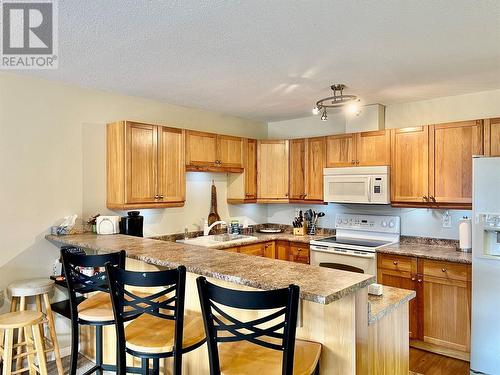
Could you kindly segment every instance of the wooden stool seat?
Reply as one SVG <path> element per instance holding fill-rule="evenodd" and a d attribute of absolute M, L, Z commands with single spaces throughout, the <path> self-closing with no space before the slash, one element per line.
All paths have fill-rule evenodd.
<path fill-rule="evenodd" d="M 148 353 L 161 353 L 173 351 L 174 341 L 175 324 L 173 320 L 162 319 L 148 314 L 144 314 L 134 320 L 128 325 L 125 328 L 126 347 L 137 352 Z M 201 342 L 205 337 L 204 324 L 201 314 L 192 311 L 186 310 L 184 314 L 183 337 L 183 348 L 187 348 Z"/>
<path fill-rule="evenodd" d="M 79 304 L 77 308 L 78 310 L 78 317 L 86 321 L 93 322 L 100 322 L 113 321 L 114 317 L 112 307 L 111 297 L 110 297 L 109 293 L 103 292 L 98 292 L 91 296 Z"/>
<path fill-rule="evenodd" d="M 21 280 L 11 283 L 8 287 L 8 294 L 12 297 L 29 297 L 43 294 L 48 293 L 53 289 L 55 281 L 47 278 L 38 278 L 34 279 Z"/>
<path fill-rule="evenodd" d="M 40 325 L 44 322 L 44 314 L 39 311 L 16 311 L 0 315 L 0 330 L 1 334 L 0 347 L 0 357 L 3 361 L 2 375 L 20 374 L 27 371 L 32 375 L 36 371 L 42 375 L 47 375 L 46 360 L 43 339 L 40 329 Z M 14 337 L 15 329 L 23 333 L 24 339 L 14 343 Z M 27 359 L 28 367 L 20 368 L 23 363 L 23 359 Z M 15 359 L 16 365 L 15 371 L 12 368 L 12 364 Z M 35 353 L 38 360 L 38 365 L 35 364 Z M 13 354 L 15 350 L 18 354 Z"/>
<path fill-rule="evenodd" d="M 0 315 L 0 329 L 14 329 L 41 323 L 44 317 L 43 313 L 36 311 L 27 310 L 29 311 L 20 311 L 7 313 Z"/>
<path fill-rule="evenodd" d="M 219 343 L 218 348 L 220 364 L 221 374 L 227 375 L 256 374 L 282 375 L 282 352 L 251 343 L 247 341 L 236 341 L 238 342 Z M 293 375 L 309 375 L 314 373 L 320 357 L 322 347 L 320 343 L 306 341 L 297 339 L 295 343 Z"/>

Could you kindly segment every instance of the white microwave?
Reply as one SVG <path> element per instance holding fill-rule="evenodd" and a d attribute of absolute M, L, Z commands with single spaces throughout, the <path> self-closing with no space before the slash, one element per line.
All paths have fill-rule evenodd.
<path fill-rule="evenodd" d="M 389 166 L 374 166 L 372 167 L 355 167 L 333 168 L 324 168 L 324 202 L 347 203 L 380 204 L 390 204 L 389 177 Z"/>

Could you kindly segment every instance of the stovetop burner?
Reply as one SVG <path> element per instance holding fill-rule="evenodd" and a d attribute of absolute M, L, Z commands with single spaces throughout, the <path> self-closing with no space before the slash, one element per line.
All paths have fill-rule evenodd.
<path fill-rule="evenodd" d="M 375 240 L 356 238 L 338 238 L 335 236 L 329 237 L 318 240 L 314 242 L 322 242 L 328 244 L 337 245 L 341 246 L 342 245 L 347 245 L 364 247 L 369 248 L 375 248 L 387 245 L 391 243 L 390 241 Z"/>

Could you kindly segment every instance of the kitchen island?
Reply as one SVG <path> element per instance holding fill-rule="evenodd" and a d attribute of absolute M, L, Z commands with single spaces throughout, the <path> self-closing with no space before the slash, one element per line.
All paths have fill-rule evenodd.
<path fill-rule="evenodd" d="M 298 338 L 320 342 L 323 346 L 321 357 L 321 374 L 363 374 L 372 373 L 372 369 L 375 363 L 379 368 L 390 369 L 391 374 L 408 374 L 408 300 L 414 297 L 412 291 L 391 299 L 388 303 L 395 308 L 384 307 L 385 313 L 374 318 L 370 317 L 367 286 L 374 281 L 374 276 L 354 273 L 212 249 L 171 242 L 119 235 L 78 234 L 80 235 L 56 236 L 48 235 L 47 239 L 58 246 L 71 245 L 97 252 L 111 252 L 125 249 L 127 253 L 127 268 L 135 270 L 150 270 L 176 267 L 183 264 L 187 270 L 186 309 L 200 311 L 195 281 L 199 275 L 205 276 L 217 284 L 235 289 L 248 290 L 262 289 L 266 290 L 285 287 L 292 283 L 299 286 L 301 301 L 297 331 Z M 208 374 L 208 359 L 205 346 L 186 355 L 184 365 L 186 374 Z M 111 327 L 106 334 L 106 348 L 114 348 L 114 332 Z M 106 350 L 105 355 L 106 362 L 114 362 L 114 350 Z M 249 312 L 244 317 L 250 319 L 259 316 Z M 87 335 L 84 340 L 91 342 Z M 384 331 L 379 332 L 377 325 Z"/>

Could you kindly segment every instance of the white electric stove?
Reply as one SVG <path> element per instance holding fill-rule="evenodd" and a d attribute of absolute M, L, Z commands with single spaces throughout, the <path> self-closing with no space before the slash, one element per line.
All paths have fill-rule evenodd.
<path fill-rule="evenodd" d="M 377 275 L 376 254 L 377 249 L 399 242 L 400 236 L 400 218 L 396 216 L 363 215 L 351 214 L 337 214 L 335 218 L 335 223 L 336 235 L 318 240 L 310 241 L 311 259 L 311 265 L 319 265 L 322 263 L 334 263 L 347 265 L 362 269 L 366 274 Z"/>

